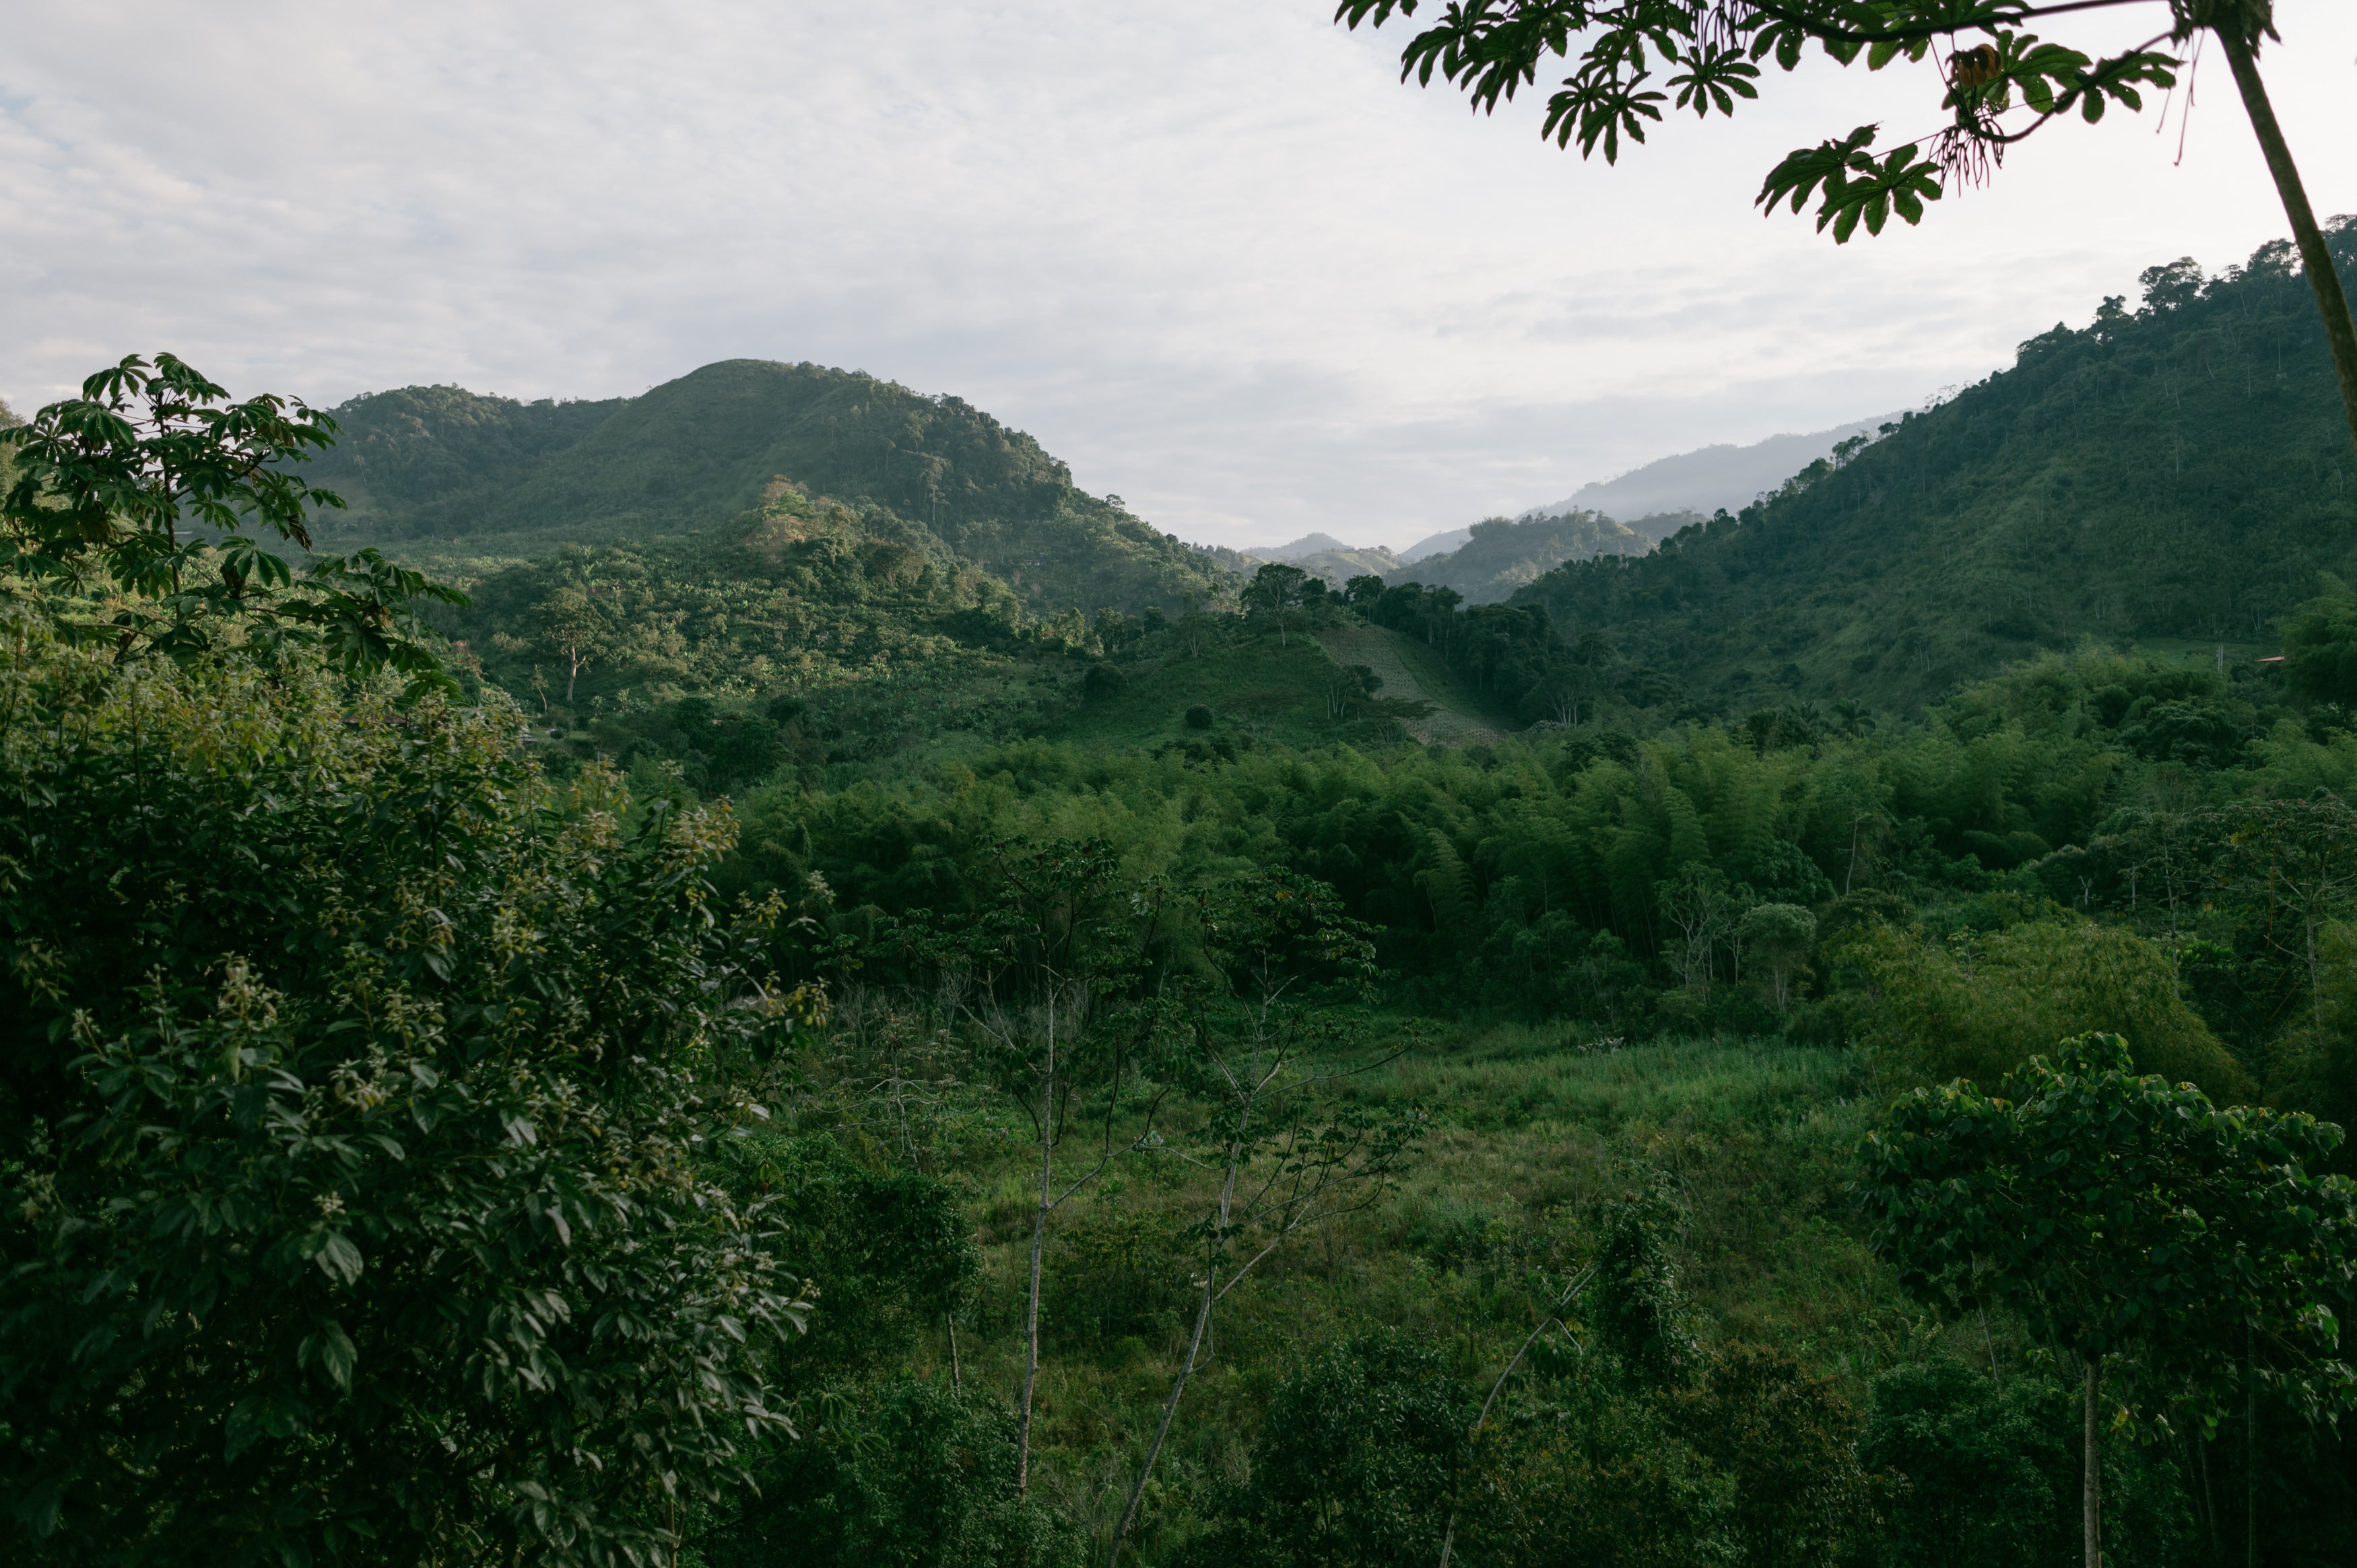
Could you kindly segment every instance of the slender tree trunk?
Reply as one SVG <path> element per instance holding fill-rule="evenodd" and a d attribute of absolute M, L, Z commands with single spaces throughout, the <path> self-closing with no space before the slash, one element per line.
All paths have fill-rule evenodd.
<path fill-rule="evenodd" d="M 2210 1541 L 2212 1562 L 2222 1562 L 2223 1550 L 2218 1529 L 2217 1500 L 2208 1463 L 2209 1439 L 2197 1430 L 2189 1433 L 2189 1443 L 2193 1452 L 2199 1484 L 2200 1512 Z"/>
<path fill-rule="evenodd" d="M 2083 1487 L 2082 1506 L 2084 1568 L 2102 1568 L 2100 1495 L 2100 1460 L 2098 1419 L 2099 1359 L 2091 1357 L 2085 1362 L 2083 1388 Z"/>
<path fill-rule="evenodd" d="M 2284 206 L 2323 322 L 2352 440 L 2357 443 L 2357 322 L 2353 322 L 2330 247 L 2319 228 L 2256 68 L 2254 39 L 2244 37 L 2236 26 L 2212 27 L 2225 53 L 2250 120 Z"/>
<path fill-rule="evenodd" d="M 1471 1436 L 1478 1437 L 1507 1381 L 1533 1345 L 1568 1304 L 1582 1289 L 1593 1273 L 1593 1269 L 1577 1278 L 1552 1309 L 1524 1340 L 1493 1383 L 1471 1431 Z M 1458 1509 L 1453 1506 L 1445 1531 L 1438 1568 L 1449 1568 L 1453 1551 L 1454 1530 L 1458 1517 Z"/>
<path fill-rule="evenodd" d="M 1108 1568 L 1117 1568 L 1122 1543 L 1136 1515 L 1146 1484 L 1150 1477 L 1184 1391 L 1196 1369 L 1218 1295 L 1217 1264 L 1232 1212 L 1232 1197 L 1243 1157 L 1243 1126 L 1240 1122 L 1237 1141 L 1232 1144 L 1213 1234 L 1208 1252 L 1202 1297 L 1187 1355 L 1166 1403 L 1141 1468 L 1113 1533 L 1107 1559 Z"/>
<path fill-rule="evenodd" d="M 1028 1492 L 1029 1444 L 1039 1360 L 1039 1321 L 1045 1230 L 1052 1205 L 1055 1050 L 1055 995 L 1051 986 L 1049 995 L 1047 1063 L 1041 1080 L 1041 1100 L 1039 1122 L 1041 1170 L 1040 1189 L 1030 1247 L 1026 1331 L 1026 1369 L 1022 1386 L 1018 1432 L 1017 1497 Z"/>
<path fill-rule="evenodd" d="M 952 1360 L 953 1397 L 962 1397 L 962 1369 L 953 1314 L 945 1314 L 949 1348 Z"/>
<path fill-rule="evenodd" d="M 2256 1568 L 2256 1519 L 2255 1498 L 2256 1463 L 2256 1385 L 2252 1359 L 2254 1332 L 2246 1326 L 2245 1393 L 2246 1397 L 2245 1442 L 2245 1498 L 2246 1568 Z"/>

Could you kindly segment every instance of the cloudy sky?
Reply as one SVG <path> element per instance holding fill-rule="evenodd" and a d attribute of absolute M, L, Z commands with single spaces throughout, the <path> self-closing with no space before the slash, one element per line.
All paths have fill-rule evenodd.
<path fill-rule="evenodd" d="M 2214 271 L 2284 229 L 2222 59 L 2200 70 L 2193 111 L 2059 126 L 2016 153 L 1993 187 L 1942 203 L 1921 229 L 1837 249 L 1797 218 L 1761 219 L 1749 199 L 1781 152 L 1871 120 L 1904 134 L 1937 125 L 1931 67 L 1777 73 L 1739 121 L 1672 124 L 1611 169 L 1540 142 L 1538 101 L 1480 120 L 1451 94 L 1397 82 L 1398 29 L 1352 36 L 1330 25 L 1331 0 L 708 0 L 704 4 L 78 3 L 14 9 L 0 53 L 0 394 L 24 413 L 124 352 L 172 349 L 239 392 L 278 389 L 329 404 L 361 390 L 436 381 L 522 397 L 630 394 L 722 357 L 815 360 L 964 397 L 1037 435 L 1081 481 L 1192 539 L 1270 542 L 1312 529 L 1390 543 L 1557 497 L 1661 455 L 1901 408 L 2009 362 L 2014 343 L 2134 286 L 2144 265 L 2190 253 Z M 2276 0 L 2285 42 L 2264 63 L 2320 212 L 2357 209 L 2357 13 L 2346 0 Z M 2129 43 L 2163 25 L 2158 4 L 2053 20 L 2065 42 Z"/>

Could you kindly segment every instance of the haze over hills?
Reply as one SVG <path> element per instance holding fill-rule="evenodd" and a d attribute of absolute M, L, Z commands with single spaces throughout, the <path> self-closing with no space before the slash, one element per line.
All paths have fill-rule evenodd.
<path fill-rule="evenodd" d="M 356 542 L 434 542 L 438 547 L 518 555 L 544 553 L 566 544 L 644 540 L 722 526 L 756 508 L 777 478 L 847 505 L 879 507 L 936 536 L 960 558 L 1000 575 L 1039 608 L 1169 606 L 1207 589 L 1221 574 L 1211 560 L 1110 503 L 1076 489 L 1067 467 L 1028 437 L 953 396 L 929 397 L 866 375 L 811 365 L 738 360 L 710 364 L 632 399 L 524 403 L 447 386 L 406 388 L 356 397 L 334 411 L 345 435 L 314 464 L 310 476 L 350 502 L 338 535 Z"/>
<path fill-rule="evenodd" d="M 1781 435 L 1744 447 L 1724 443 L 1662 458 L 1612 480 L 1588 485 L 1573 497 L 1521 514 L 1433 533 L 1396 552 L 1380 545 L 1351 545 L 1320 531 L 1286 543 L 1239 553 L 1243 559 L 1281 561 L 1299 565 L 1336 587 L 1354 576 L 1372 575 L 1394 583 L 1412 580 L 1456 588 L 1472 604 L 1501 600 L 1557 564 L 1603 554 L 1635 554 L 1724 506 L 1737 510 L 1833 452 L 1835 444 L 1899 418 L 1892 415 L 1803 435 Z M 1482 546 L 1468 553 L 1478 534 Z"/>
<path fill-rule="evenodd" d="M 1286 544 L 1257 549 L 1252 553 L 1265 559 L 1293 562 L 1321 553 L 1335 552 L 1347 552 L 1356 548 L 1323 532 L 1314 532 Z"/>
<path fill-rule="evenodd" d="M 1897 421 L 1901 415 L 1894 413 L 1860 420 L 1807 435 L 1778 435 L 1747 446 L 1717 444 L 1657 459 L 1609 480 L 1591 483 L 1562 500 L 1533 509 L 1524 517 L 1555 515 L 1577 510 L 1598 510 L 1623 521 L 1668 516 L 1689 511 L 1706 517 L 1721 508 L 1735 512 L 1819 459 L 1829 456 L 1837 442 L 1862 435 L 1871 437 L 1881 424 Z"/>
<path fill-rule="evenodd" d="M 1419 553 L 1406 556 L 1378 546 L 1350 548 L 1319 532 L 1281 547 L 1241 554 L 1237 564 L 1248 571 L 1253 561 L 1275 560 L 1295 564 L 1336 589 L 1357 577 L 1374 575 L 1392 585 L 1413 581 L 1429 587 L 1453 587 L 1468 604 L 1497 603 L 1559 564 L 1601 554 L 1641 553 L 1655 540 L 1696 519 L 1689 512 L 1664 519 L 1644 519 L 1634 528 L 1594 511 L 1576 510 L 1561 516 L 1491 519 L 1420 542 Z M 1425 549 L 1437 541 L 1446 548 Z"/>
<path fill-rule="evenodd" d="M 1460 547 L 1470 539 L 1471 530 L 1468 527 L 1445 531 L 1427 536 L 1396 553 L 1403 562 L 1414 562 L 1426 556 L 1453 551 Z"/>

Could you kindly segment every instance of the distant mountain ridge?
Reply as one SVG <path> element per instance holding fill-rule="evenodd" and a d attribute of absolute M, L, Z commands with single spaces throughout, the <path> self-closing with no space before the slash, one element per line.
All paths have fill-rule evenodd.
<path fill-rule="evenodd" d="M 1720 443 L 1655 460 L 1609 480 L 1588 484 L 1562 500 L 1530 510 L 1524 518 L 1555 515 L 1573 510 L 1597 510 L 1624 520 L 1692 512 L 1706 517 L 1722 509 L 1735 513 L 1820 458 L 1828 457 L 1838 442 L 1861 435 L 1871 438 L 1882 424 L 1897 422 L 1902 415 L 1894 413 L 1851 422 L 1823 431 L 1803 435 L 1778 435 L 1746 446 Z"/>
<path fill-rule="evenodd" d="M 1402 550 L 1351 545 L 1320 531 L 1286 543 L 1241 552 L 1245 561 L 1280 561 L 1297 565 L 1337 587 L 1355 576 L 1372 575 L 1393 584 L 1409 581 L 1454 588 L 1471 605 L 1502 600 L 1559 564 L 1602 556 L 1636 556 L 1723 507 L 1735 510 L 1778 488 L 1855 435 L 1871 438 L 1878 427 L 1901 416 L 1859 421 L 1813 434 L 1777 435 L 1745 446 L 1719 444 L 1656 460 L 1610 481 L 1587 486 L 1572 498 L 1523 513 L 1432 534 Z"/>
<path fill-rule="evenodd" d="M 1413 563 L 1426 556 L 1452 552 L 1462 547 L 1471 538 L 1471 531 L 1469 527 L 1446 531 L 1427 536 L 1396 553 L 1399 559 L 1405 563 Z"/>
<path fill-rule="evenodd" d="M 1039 608 L 1175 607 L 1223 576 L 1216 563 L 1112 503 L 1076 489 L 1068 468 L 1036 442 L 954 396 L 930 397 L 865 374 L 815 366 L 737 359 L 707 365 L 635 398 L 524 403 L 449 386 L 413 387 L 359 396 L 333 411 L 345 435 L 313 464 L 307 477 L 343 494 L 351 506 L 336 528 L 341 539 L 392 544 L 412 540 L 530 555 L 573 543 L 640 541 L 725 526 L 756 508 L 776 478 L 848 504 L 878 506 L 937 536 L 963 560 L 1000 575 Z"/>
<path fill-rule="evenodd" d="M 1346 544 L 1341 541 L 1323 532 L 1313 532 L 1287 544 L 1256 548 L 1251 553 L 1265 559 L 1291 562 L 1325 553 L 1351 551 L 1354 547 Z"/>

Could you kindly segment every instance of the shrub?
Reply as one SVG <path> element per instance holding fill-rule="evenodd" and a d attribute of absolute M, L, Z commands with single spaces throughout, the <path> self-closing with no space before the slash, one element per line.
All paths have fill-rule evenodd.
<path fill-rule="evenodd" d="M 738 1470 L 740 1443 L 782 1427 L 767 1397 L 769 1351 L 802 1311 L 759 1213 L 705 1179 L 691 1155 L 756 1112 L 743 1071 L 791 1023 L 755 959 L 761 931 L 715 919 L 705 872 L 734 837 L 726 812 L 633 809 L 613 776 L 592 768 L 560 798 L 515 744 L 520 714 L 353 686 L 310 656 L 114 665 L 20 611 L 0 621 L 0 1477 L 43 1562 L 347 1561 L 482 1560 L 606 1563 L 665 1543 L 668 1498 L 710 1494 Z"/>
<path fill-rule="evenodd" d="M 1878 923 L 1868 926 L 1827 954 L 1834 963 L 1861 970 L 1871 983 L 1844 991 L 1837 998 L 1855 1040 L 1934 1080 L 1961 1077 L 1990 1081 L 2064 1037 L 2102 1029 L 2126 1036 L 2138 1070 L 2196 1082 L 2222 1098 L 2248 1093 L 2249 1077 L 2179 994 L 2175 969 L 2159 945 L 2126 930 L 2069 917 L 2025 922 L 1985 936 L 1965 957 Z"/>
<path fill-rule="evenodd" d="M 1084 1559 L 1078 1535 L 1036 1499 L 1017 1497 L 1014 1418 L 1002 1403 L 974 1395 L 959 1398 L 938 1385 L 903 1378 L 864 1398 L 830 1400 L 802 1441 L 777 1445 L 757 1474 L 759 1487 L 697 1532 L 696 1544 L 710 1568 L 768 1568 L 783 1563 L 827 1568 L 1077 1568 Z"/>
<path fill-rule="evenodd" d="M 1208 705 L 1199 703 L 1187 708 L 1184 717 L 1187 726 L 1192 729 L 1207 730 L 1212 727 L 1214 721 L 1213 712 Z"/>

